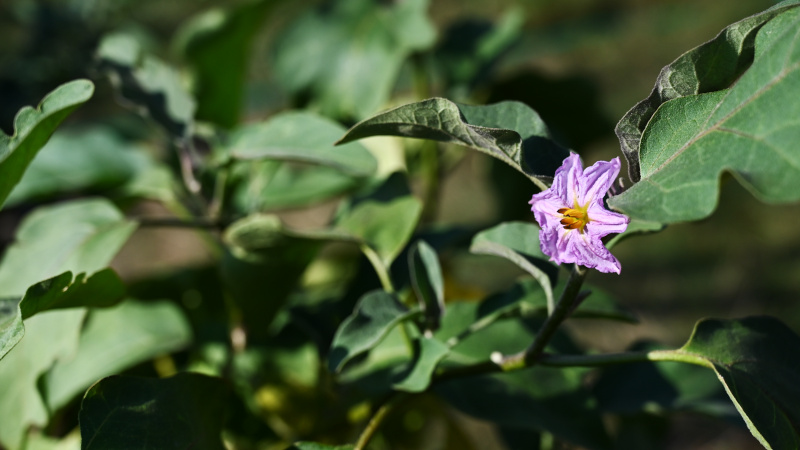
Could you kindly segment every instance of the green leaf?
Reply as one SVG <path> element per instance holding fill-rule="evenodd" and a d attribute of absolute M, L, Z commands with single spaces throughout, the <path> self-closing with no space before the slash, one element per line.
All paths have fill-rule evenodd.
<path fill-rule="evenodd" d="M 244 99 L 248 65 L 253 42 L 267 15 L 277 2 L 266 0 L 247 1 L 234 8 L 213 8 L 191 19 L 178 30 L 175 40 L 175 46 L 188 62 L 194 73 L 194 86 L 193 90 L 198 102 L 196 115 L 197 119 L 212 122 L 227 128 L 231 128 L 238 123 Z"/>
<path fill-rule="evenodd" d="M 38 208 L 25 218 L 18 229 L 15 243 L 9 247 L 0 263 L 0 297 L 21 297 L 32 284 L 48 279 L 67 271 L 92 274 L 106 267 L 135 229 L 137 224 L 127 220 L 115 206 L 105 199 L 84 199 L 56 205 Z"/>
<path fill-rule="evenodd" d="M 43 379 L 45 403 L 52 412 L 64 406 L 98 379 L 115 374 L 144 361 L 182 349 L 191 342 L 191 329 L 181 310 L 172 303 L 163 301 L 144 303 L 128 300 L 113 308 L 91 311 L 81 333 L 77 351 L 73 357 L 60 359 Z"/>
<path fill-rule="evenodd" d="M 244 323 L 251 338 L 265 338 L 270 324 L 284 304 L 308 265 L 314 258 L 324 242 L 323 238 L 289 231 L 284 228 L 276 215 L 256 214 L 237 221 L 227 228 L 224 234 L 224 240 L 229 250 L 224 256 L 221 265 L 222 279 L 227 286 L 232 299 L 242 311 Z M 265 286 L 269 287 L 267 296 L 265 296 Z"/>
<path fill-rule="evenodd" d="M 800 390 L 797 381 L 800 376 L 796 362 L 800 357 L 800 338 L 780 321 L 769 317 L 751 317 L 738 320 L 705 320 L 698 322 L 690 339 L 677 353 L 700 359 L 713 369 L 753 435 L 767 448 L 782 449 L 800 447 Z"/>
<path fill-rule="evenodd" d="M 648 123 L 661 105 L 673 99 L 725 89 L 734 83 L 753 61 L 757 34 L 766 23 L 783 12 L 798 6 L 798 1 L 785 1 L 778 5 L 726 27 L 715 38 L 696 48 L 685 53 L 669 65 L 663 68 L 650 95 L 632 108 L 618 123 L 615 130 L 620 142 L 623 152 L 628 160 L 630 177 L 633 182 L 637 182 L 641 179 L 640 166 L 640 146 L 643 134 Z"/>
<path fill-rule="evenodd" d="M 800 27 L 800 9 L 794 8 L 781 13 L 761 27 L 755 38 L 755 56 L 752 64 L 730 89 L 681 97 L 662 104 L 645 129 L 639 151 L 641 175 L 641 181 L 608 201 L 610 206 L 634 218 L 665 223 L 700 219 L 709 216 L 716 206 L 721 173 L 728 171 L 760 199 L 773 203 L 793 202 L 800 199 L 800 155 L 796 144 L 800 139 L 800 130 L 794 120 L 800 113 L 800 105 L 793 98 L 800 87 L 800 55 L 796 30 Z"/>
<path fill-rule="evenodd" d="M 289 450 L 353 450 L 355 447 L 352 445 L 346 445 L 336 446 L 311 442 L 297 442 L 292 446 L 286 449 Z"/>
<path fill-rule="evenodd" d="M 434 338 L 422 337 L 414 342 L 415 348 L 414 358 L 407 370 L 397 375 L 396 380 L 392 387 L 397 390 L 412 392 L 422 392 L 426 390 L 430 384 L 432 376 L 438 364 L 449 353 L 450 347 Z"/>
<path fill-rule="evenodd" d="M 182 373 L 167 379 L 155 379 L 121 376 L 112 376 L 99 381 L 88 390 L 82 402 L 79 418 L 83 450 L 122 448 L 220 450 L 225 448 L 220 437 L 223 421 L 226 390 L 224 383 L 219 379 L 192 373 Z"/>
<path fill-rule="evenodd" d="M 539 226 L 524 222 L 504 222 L 497 226 L 481 232 L 474 237 L 469 250 L 473 253 L 499 256 L 509 260 L 527 272 L 538 281 L 545 293 L 550 311 L 554 306 L 553 292 L 553 285 L 557 282 L 558 267 L 549 262 L 541 251 L 539 243 Z"/>
<path fill-rule="evenodd" d="M 520 102 L 504 102 L 482 106 L 461 105 L 442 98 L 434 98 L 398 107 L 366 119 L 353 126 L 340 140 L 341 144 L 368 137 L 386 135 L 427 139 L 465 146 L 488 154 L 510 165 L 533 180 L 546 180 L 552 177 L 557 169 L 568 155 L 568 151 L 552 141 L 546 126 L 536 112 Z M 544 184 L 539 182 L 540 187 L 545 188 Z"/>
<path fill-rule="evenodd" d="M 337 218 L 334 230 L 350 235 L 364 243 L 375 252 L 383 265 L 388 268 L 406 244 L 414 230 L 421 215 L 422 205 L 418 199 L 407 194 L 407 182 L 401 174 L 395 173 L 372 193 L 353 202 L 344 208 Z"/>
<path fill-rule="evenodd" d="M 0 207 L 4 204 L 15 185 L 19 182 L 28 166 L 39 151 L 46 143 L 59 124 L 79 106 L 90 99 L 94 90 L 94 86 L 89 80 L 75 80 L 60 86 L 45 97 L 37 108 L 25 107 L 18 112 L 14 121 L 14 136 L 8 136 L 0 131 Z"/>
<path fill-rule="evenodd" d="M 424 241 L 420 240 L 411 249 L 408 256 L 412 284 L 414 291 L 422 306 L 426 318 L 427 330 L 437 330 L 445 310 L 444 297 L 444 282 L 440 263 L 435 250 Z"/>
<path fill-rule="evenodd" d="M 339 372 L 348 361 L 369 350 L 380 342 L 390 330 L 400 323 L 418 314 L 419 310 L 410 310 L 401 304 L 394 295 L 381 290 L 377 290 L 366 294 L 361 298 L 356 306 L 352 315 L 345 319 L 337 330 L 332 342 L 328 360 L 328 368 L 333 372 Z"/>
<path fill-rule="evenodd" d="M 105 35 L 99 45 L 97 52 L 100 69 L 107 73 L 116 89 L 137 109 L 147 112 L 152 119 L 161 125 L 175 138 L 186 138 L 190 133 L 193 126 L 196 107 L 195 101 L 185 89 L 179 74 L 176 70 L 154 56 L 147 54 L 133 35 L 118 32 Z"/>
<path fill-rule="evenodd" d="M 354 190 L 364 183 L 362 179 L 351 176 L 331 167 L 294 164 L 288 162 L 269 160 L 261 161 L 237 161 L 232 164 L 229 179 L 229 186 L 230 198 L 228 202 L 237 215 L 279 209 L 304 207 Z"/>
<path fill-rule="evenodd" d="M 48 422 L 48 412 L 37 386 L 37 381 L 58 359 L 70 357 L 77 349 L 79 333 L 86 313 L 85 309 L 69 309 L 41 313 L 25 321 L 25 335 L 15 348 L 0 361 L 0 417 L 4 417 L 0 424 L 0 444 L 5 448 L 15 449 L 21 447 L 21 442 L 29 427 L 44 428 Z"/>
<path fill-rule="evenodd" d="M 351 176 L 364 177 L 373 175 L 377 168 L 377 162 L 370 152 L 360 144 L 351 144 L 335 148 L 334 144 L 345 130 L 338 124 L 315 114 L 306 112 L 289 112 L 276 115 L 266 122 L 246 125 L 236 130 L 232 135 L 226 150 L 231 157 L 239 159 L 270 159 L 318 164 L 333 167 Z"/>
<path fill-rule="evenodd" d="M 25 332 L 23 322 L 38 313 L 49 310 L 71 308 L 86 306 L 112 306 L 121 300 L 125 293 L 125 286 L 112 269 L 105 269 L 87 278 L 85 274 L 80 274 L 73 280 L 72 272 L 66 272 L 58 276 L 34 285 L 30 287 L 22 299 L 10 298 L 0 300 L 0 361 L 22 339 Z"/>
<path fill-rule="evenodd" d="M 411 0 L 389 4 L 368 0 L 353 0 L 346 2 L 340 2 L 308 12 L 291 25 L 279 38 L 273 63 L 278 81 L 289 91 L 298 96 L 310 97 L 311 105 L 325 116 L 348 119 L 359 119 L 373 113 L 387 101 L 403 63 L 412 52 L 423 50 L 431 46 L 435 38 L 435 30 L 426 16 L 428 0 Z"/>

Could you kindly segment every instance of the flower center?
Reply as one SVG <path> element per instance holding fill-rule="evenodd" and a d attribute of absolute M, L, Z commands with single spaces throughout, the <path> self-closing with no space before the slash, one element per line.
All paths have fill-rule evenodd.
<path fill-rule="evenodd" d="M 575 208 L 561 208 L 556 211 L 563 216 L 560 222 L 564 227 L 564 229 L 577 229 L 582 234 L 586 225 L 590 220 L 587 214 L 586 208 L 580 208 L 576 203 Z"/>

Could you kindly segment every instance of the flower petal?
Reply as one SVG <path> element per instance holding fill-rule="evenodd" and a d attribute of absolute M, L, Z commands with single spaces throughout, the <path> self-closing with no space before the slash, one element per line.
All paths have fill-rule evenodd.
<path fill-rule="evenodd" d="M 630 219 L 625 215 L 608 210 L 603 207 L 601 202 L 596 202 L 589 205 L 587 212 L 590 220 L 586 227 L 586 232 L 591 234 L 600 238 L 612 233 L 621 233 L 626 230 Z"/>
<path fill-rule="evenodd" d="M 553 185 L 551 187 L 564 202 L 570 207 L 575 206 L 575 200 L 579 198 L 581 186 L 580 181 L 583 175 L 583 167 L 579 155 L 573 152 L 571 152 L 569 157 L 565 159 L 560 168 L 556 171 Z"/>
<path fill-rule="evenodd" d="M 581 233 L 574 231 L 566 236 L 566 244 L 567 252 L 570 256 L 566 262 L 570 262 L 606 273 L 621 273 L 621 264 L 602 243 L 599 238 L 595 238 L 587 233 Z"/>
<path fill-rule="evenodd" d="M 606 193 L 613 184 L 619 173 L 621 165 L 618 157 L 608 161 L 599 161 L 586 169 L 583 173 L 583 177 L 581 177 L 581 195 L 579 198 L 580 205 L 585 205 L 590 202 L 601 202 Z"/>

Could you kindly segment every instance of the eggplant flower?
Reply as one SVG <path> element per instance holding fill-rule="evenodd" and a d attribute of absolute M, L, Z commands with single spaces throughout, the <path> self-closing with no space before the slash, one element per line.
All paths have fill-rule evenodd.
<path fill-rule="evenodd" d="M 600 161 L 584 170 L 578 154 L 571 153 L 556 172 L 552 186 L 546 190 L 534 195 L 529 203 L 536 219 L 540 226 L 540 244 L 542 252 L 557 264 L 566 263 L 573 263 L 607 273 L 620 273 L 621 267 L 619 262 L 604 245 L 601 240 L 607 234 L 624 232 L 629 222 L 629 218 L 621 214 L 607 210 L 603 203 L 603 198 L 616 179 L 620 169 L 620 161 L 618 157 L 610 161 Z"/>

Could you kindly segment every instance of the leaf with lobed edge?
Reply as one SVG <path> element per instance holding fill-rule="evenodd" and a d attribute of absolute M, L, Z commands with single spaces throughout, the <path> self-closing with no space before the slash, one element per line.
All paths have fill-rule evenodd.
<path fill-rule="evenodd" d="M 626 113 L 616 126 L 615 131 L 620 142 L 621 148 L 628 161 L 629 176 L 634 183 L 641 179 L 639 153 L 642 136 L 648 123 L 662 104 L 674 99 L 724 89 L 734 83 L 753 61 L 755 38 L 762 26 L 782 12 L 800 6 L 800 2 L 794 0 L 783 2 L 765 11 L 742 20 L 727 27 L 711 40 L 685 53 L 673 62 L 662 69 L 651 94 Z"/>
<path fill-rule="evenodd" d="M 398 107 L 366 119 L 353 126 L 340 140 L 337 145 L 368 137 L 388 135 L 432 140 L 465 146 L 490 155 L 510 165 L 527 176 L 543 189 L 569 152 L 552 140 L 546 126 L 537 113 L 522 103 L 506 101 L 490 105 L 476 106 L 458 104 L 443 98 L 434 98 Z"/>
<path fill-rule="evenodd" d="M 759 199 L 772 203 L 794 202 L 800 199 L 800 124 L 800 102 L 796 101 L 800 83 L 800 8 L 791 8 L 776 16 L 760 29 L 755 40 L 755 55 L 753 63 L 730 89 L 678 98 L 662 104 L 645 129 L 640 150 L 641 181 L 608 201 L 609 206 L 635 219 L 665 223 L 702 219 L 711 214 L 716 207 L 721 173 L 729 172 Z"/>
<path fill-rule="evenodd" d="M 14 135 L 8 136 L 0 131 L 0 208 L 2 206 L 12 190 L 22 178 L 25 171 L 39 151 L 47 142 L 60 123 L 78 107 L 90 99 L 94 91 L 94 86 L 89 80 L 75 80 L 60 86 L 45 97 L 36 109 L 29 107 L 22 108 L 17 114 L 14 121 Z"/>

